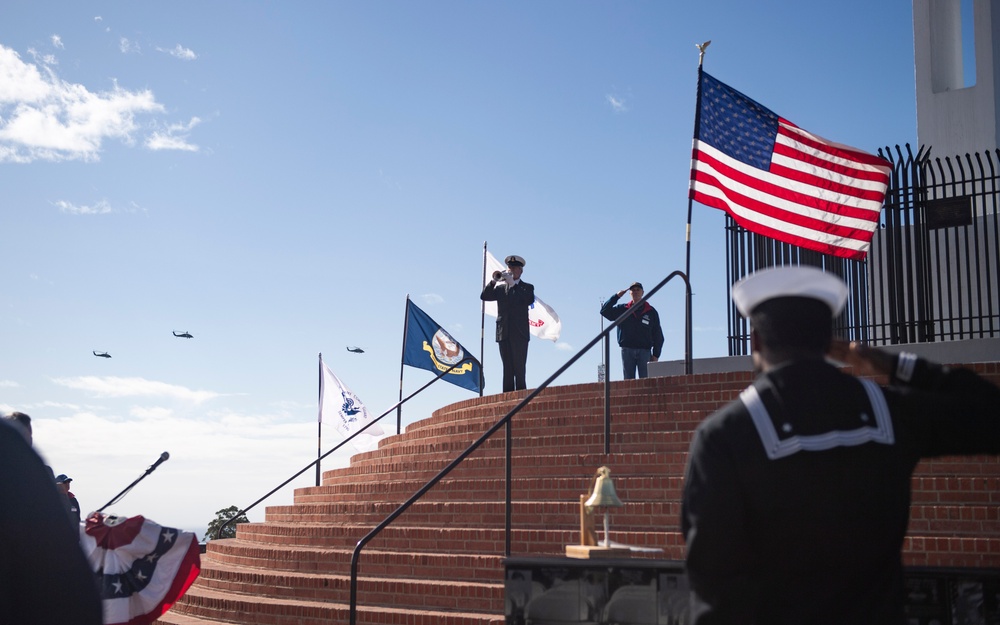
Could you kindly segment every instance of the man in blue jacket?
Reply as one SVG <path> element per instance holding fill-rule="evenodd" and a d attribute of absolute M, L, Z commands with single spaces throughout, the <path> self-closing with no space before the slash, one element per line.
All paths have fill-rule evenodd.
<path fill-rule="evenodd" d="M 637 372 L 640 379 L 648 377 L 648 362 L 655 362 L 659 359 L 664 341 L 658 313 L 647 301 L 639 308 L 632 309 L 643 297 L 644 293 L 642 283 L 634 282 L 628 287 L 632 300 L 626 304 L 616 304 L 626 291 L 622 290 L 610 297 L 601 309 L 600 314 L 608 320 L 615 321 L 624 314 L 629 315 L 617 328 L 618 343 L 621 349 L 624 379 L 635 379 Z"/>

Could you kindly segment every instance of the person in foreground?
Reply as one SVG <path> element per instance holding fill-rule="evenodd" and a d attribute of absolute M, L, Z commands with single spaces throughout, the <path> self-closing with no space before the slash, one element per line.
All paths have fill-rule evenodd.
<path fill-rule="evenodd" d="M 908 523 L 911 476 L 921 457 L 1000 453 L 1000 388 L 966 369 L 949 369 L 907 353 L 895 354 L 832 338 L 832 320 L 843 309 L 848 289 L 840 279 L 811 267 L 783 267 L 759 271 L 734 285 L 731 296 L 739 311 L 750 319 L 753 362 L 760 375 L 739 397 L 700 424 L 692 442 L 685 479 L 681 524 L 686 543 L 692 623 L 904 625 L 905 621 L 901 550 Z M 885 388 L 841 371 L 825 357 L 851 366 L 860 374 L 887 374 L 890 384 Z"/>
<path fill-rule="evenodd" d="M 29 445 L 23 434 L 4 422 L 0 422 L 0 623 L 14 625 L 101 625 L 103 620 L 101 600 L 94 575 L 79 544 L 79 527 L 67 523 L 66 510 L 48 469 Z"/>

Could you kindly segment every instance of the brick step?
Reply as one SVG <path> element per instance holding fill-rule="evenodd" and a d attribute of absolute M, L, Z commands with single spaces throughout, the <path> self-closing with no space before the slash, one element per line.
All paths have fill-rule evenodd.
<path fill-rule="evenodd" d="M 903 550 L 903 561 L 905 566 L 930 566 L 953 567 L 1000 568 L 1000 536 L 978 537 L 931 536 L 919 535 L 909 535 L 904 539 Z"/>
<path fill-rule="evenodd" d="M 213 619 L 226 623 L 280 625 L 317 625 L 321 623 L 345 623 L 349 621 L 349 604 L 342 603 L 243 595 L 222 592 L 195 584 L 189 589 L 182 603 L 173 608 L 184 614 L 207 619 Z M 503 625 L 504 621 L 502 610 L 496 613 L 478 613 L 470 611 L 457 611 L 401 609 L 384 605 L 366 604 L 364 598 L 359 596 L 356 616 L 358 624 L 385 625 L 440 625 L 444 623 L 460 623 L 464 625 Z"/>
<path fill-rule="evenodd" d="M 358 597 L 369 603 L 405 608 L 499 613 L 503 611 L 504 591 L 502 580 L 491 583 L 480 582 L 415 579 L 388 579 L 359 576 L 357 582 Z M 350 576 L 291 572 L 260 571 L 227 565 L 216 562 L 201 571 L 202 586 L 222 592 L 256 596 L 276 596 L 286 599 L 298 599 L 345 603 L 350 602 Z"/>
<path fill-rule="evenodd" d="M 373 480 L 368 478 L 350 481 L 346 477 L 323 485 L 297 488 L 294 492 L 295 504 L 366 501 L 401 502 L 409 498 L 434 475 L 428 472 L 422 479 Z M 593 484 L 594 476 L 554 477 L 538 475 L 511 479 L 511 490 L 514 501 L 572 499 L 571 493 L 590 493 Z M 660 475 L 643 476 L 621 475 L 613 472 L 612 477 L 619 497 L 625 502 L 679 500 L 684 479 L 680 476 Z M 424 501 L 464 501 L 497 500 L 505 496 L 506 480 L 502 477 L 472 480 L 466 479 L 453 479 L 449 475 L 424 495 Z"/>
<path fill-rule="evenodd" d="M 597 444 L 603 447 L 605 427 L 603 416 L 599 419 L 578 419 L 573 424 L 547 424 L 528 427 L 515 423 L 512 429 L 512 436 L 516 446 L 556 446 L 581 444 L 581 440 L 589 444 Z M 623 423 L 616 414 L 613 419 L 611 441 L 620 444 L 635 444 L 650 440 L 681 443 L 687 445 L 694 430 L 701 418 L 684 421 L 645 421 L 637 423 Z M 467 446 L 479 438 L 492 424 L 464 422 L 444 425 L 388 437 L 381 442 L 378 450 L 416 443 L 428 443 L 464 441 Z M 501 428 L 488 441 L 498 441 L 502 444 L 505 439 L 505 432 Z M 363 458 L 371 457 L 369 452 L 364 452 Z"/>
<path fill-rule="evenodd" d="M 930 476 L 950 477 L 969 476 L 977 476 L 985 478 L 1000 478 L 1000 456 L 946 456 L 938 458 L 922 460 L 918 465 L 915 472 L 915 476 L 923 477 Z"/>
<path fill-rule="evenodd" d="M 604 453 L 604 424 L 587 428 L 578 424 L 564 427 L 553 425 L 547 434 L 528 436 L 515 429 L 511 449 L 520 455 L 527 455 L 535 453 L 556 452 L 563 454 L 592 453 Z M 414 439 L 394 437 L 381 441 L 377 449 L 357 454 L 351 458 L 351 464 L 363 464 L 385 458 L 427 456 L 438 458 L 454 458 L 471 446 L 480 436 L 476 435 L 456 435 Z M 690 445 L 693 427 L 689 430 L 675 431 L 650 431 L 632 432 L 614 431 L 608 441 L 614 453 L 637 453 L 678 451 L 686 452 Z M 484 456 L 501 455 L 505 453 L 506 439 L 502 430 L 481 444 L 474 454 Z"/>
<path fill-rule="evenodd" d="M 638 412 L 625 412 L 612 408 L 611 423 L 615 432 L 680 430 L 692 429 L 711 413 L 704 411 L 690 411 L 668 410 L 656 413 L 645 410 Z M 514 435 L 543 436 L 555 430 L 565 430 L 587 432 L 604 432 L 604 416 L 603 407 L 597 412 L 575 411 L 571 414 L 556 418 L 543 414 L 515 415 L 510 426 Z M 478 436 L 497 423 L 503 415 L 477 418 L 455 415 L 454 419 L 428 424 L 417 422 L 409 425 L 402 434 L 392 436 L 414 439 L 442 435 L 467 434 L 471 437 Z"/>
<path fill-rule="evenodd" d="M 536 453 L 528 456 L 520 456 L 513 450 L 511 471 L 513 477 L 520 478 L 536 476 L 542 474 L 552 477 L 592 477 L 599 466 L 611 467 L 613 478 L 623 475 L 684 475 L 687 452 L 649 453 L 618 454 L 612 447 L 612 454 L 594 453 L 570 455 Z M 413 457 L 390 457 L 364 463 L 358 463 L 324 472 L 324 484 L 347 477 L 374 479 L 403 479 L 415 475 L 422 475 L 425 482 L 446 467 L 456 457 L 441 453 L 441 458 Z M 465 459 L 449 476 L 455 479 L 483 479 L 503 477 L 505 473 L 505 459 L 503 455 L 482 456 L 477 452 Z"/>
<path fill-rule="evenodd" d="M 506 506 L 503 500 L 466 502 L 418 500 L 391 524 L 398 527 L 417 527 L 436 526 L 457 529 L 504 526 Z M 398 508 L 396 503 L 356 501 L 352 502 L 301 504 L 267 507 L 265 523 L 363 525 L 376 526 Z M 511 501 L 512 524 L 520 529 L 548 528 L 552 524 L 572 523 L 579 520 L 579 498 L 575 501 Z M 615 526 L 625 530 L 658 527 L 676 523 L 680 516 L 680 501 L 661 501 L 649 502 L 626 502 L 623 507 L 613 509 L 609 514 Z"/>
<path fill-rule="evenodd" d="M 611 466 L 614 476 L 627 474 L 640 475 L 660 474 L 683 475 L 685 469 L 687 452 L 678 451 L 661 453 L 650 452 L 620 453 L 614 444 L 610 455 L 596 452 L 575 455 L 539 454 L 520 455 L 517 446 L 512 451 L 512 475 L 516 478 L 540 475 L 556 476 L 591 475 L 598 466 Z M 426 482 L 458 456 L 441 452 L 413 457 L 392 456 L 360 462 L 353 460 L 349 466 L 336 468 L 323 473 L 324 483 L 342 480 L 398 479 L 419 475 L 418 481 Z M 985 456 L 949 457 L 920 461 L 915 472 L 915 477 L 958 478 L 965 477 L 1000 478 L 1000 457 Z M 449 478 L 486 479 L 503 476 L 505 459 L 502 449 L 488 455 L 477 450 L 452 472 Z"/>
<path fill-rule="evenodd" d="M 240 537 L 209 542 L 207 551 L 202 557 L 203 568 L 218 564 L 263 570 L 338 575 L 349 574 L 351 558 L 357 542 L 370 528 L 359 532 L 356 541 L 339 548 L 324 548 L 316 546 L 285 545 L 251 542 Z M 440 552 L 434 553 L 387 551 L 380 550 L 368 544 L 362 552 L 359 562 L 359 575 L 376 578 L 446 579 L 493 583 L 503 581 L 502 550 L 491 553 L 470 553 Z"/>
<path fill-rule="evenodd" d="M 402 528 L 392 524 L 385 528 L 369 545 L 379 551 L 411 551 L 461 553 L 471 552 L 500 553 L 505 549 L 504 527 L 450 528 L 432 527 Z M 326 549 L 354 549 L 360 539 L 373 529 L 374 525 L 335 525 L 267 522 L 263 523 L 241 523 L 237 530 L 237 538 L 244 543 L 259 546 L 290 547 L 312 547 Z M 629 530 L 612 521 L 611 528 L 612 540 L 638 547 L 660 547 L 679 544 L 680 536 L 676 530 L 676 523 L 655 531 L 647 527 L 637 530 Z M 527 545 L 547 544 L 559 550 L 559 545 L 579 543 L 579 523 L 572 525 L 559 525 L 545 530 L 529 530 L 514 527 L 511 532 L 511 544 L 521 543 Z M 603 536 L 599 518 L 596 527 Z"/>
<path fill-rule="evenodd" d="M 435 473 L 411 474 L 405 479 L 371 479 L 368 475 L 357 478 L 342 476 L 339 480 L 316 487 L 303 487 L 294 490 L 294 503 L 335 503 L 341 501 L 379 501 L 399 503 L 406 500 L 428 481 Z M 912 481 L 913 504 L 1000 504 L 1000 477 L 960 476 L 915 476 Z M 683 477 L 675 475 L 632 476 L 612 474 L 618 495 L 624 502 L 663 500 L 668 501 L 680 500 L 683 487 Z M 553 499 L 577 491 L 583 494 L 589 491 L 593 480 L 592 476 L 555 477 L 540 475 L 513 479 L 511 488 L 514 501 Z M 505 479 L 501 477 L 474 479 L 453 479 L 449 475 L 424 495 L 424 501 L 463 501 L 496 500 L 505 493 Z"/>
<path fill-rule="evenodd" d="M 176 609 L 172 609 L 160 616 L 157 620 L 153 622 L 153 625 L 218 625 L 224 622 L 213 619 L 205 619 L 182 613 Z"/>
<path fill-rule="evenodd" d="M 379 540 L 387 541 L 382 548 L 405 549 L 407 544 L 414 549 L 429 527 L 441 534 L 434 539 L 462 545 L 486 541 L 495 545 L 496 537 L 484 538 L 483 531 L 502 531 L 505 520 L 504 502 L 458 504 L 440 502 L 436 504 L 417 502 L 384 531 Z M 355 541 L 370 528 L 375 527 L 398 507 L 393 504 L 381 504 L 360 512 L 340 505 L 283 506 L 268 510 L 266 523 L 259 526 L 267 528 L 280 524 L 299 528 L 298 540 L 293 541 L 283 532 L 278 542 L 302 544 L 310 544 L 329 534 L 329 528 L 343 528 L 337 540 Z M 911 508 L 910 534 L 958 536 L 1000 535 L 1000 506 L 922 506 L 918 505 Z M 679 525 L 681 505 L 679 501 L 631 503 L 613 511 L 611 517 L 613 531 L 640 532 L 649 528 L 675 528 Z M 512 504 L 512 527 L 519 531 L 547 531 L 552 528 L 575 527 L 579 520 L 578 503 L 516 503 Z M 242 524 L 240 537 L 246 539 L 270 535 L 268 530 L 251 529 L 252 524 Z M 602 516 L 598 514 L 596 526 L 600 527 Z M 418 548 L 431 549 L 427 545 Z"/>
<path fill-rule="evenodd" d="M 694 416 L 702 418 L 712 413 L 718 406 L 709 402 L 693 401 L 687 396 L 675 402 L 667 398 L 611 397 L 611 408 L 612 421 L 624 415 L 643 415 L 647 420 L 668 422 L 674 419 L 690 420 Z M 602 393 L 582 400 L 548 402 L 537 399 L 512 417 L 514 425 L 530 426 L 551 419 L 572 421 L 573 419 L 604 420 L 604 397 Z M 511 404 L 510 408 L 501 412 L 488 408 L 475 407 L 446 415 L 437 414 L 429 419 L 423 419 L 407 426 L 406 432 L 418 432 L 422 429 L 449 423 L 476 422 L 494 424 L 504 418 L 515 405 Z M 740 395 L 738 390 L 731 397 Z"/>
<path fill-rule="evenodd" d="M 359 574 L 369 577 L 415 577 L 419 579 L 452 579 L 457 576 L 465 580 L 494 582 L 502 578 L 503 541 L 500 535 L 496 551 L 468 553 L 430 553 L 386 551 L 375 547 L 377 538 L 367 545 L 360 557 Z M 322 548 L 315 546 L 257 544 L 240 538 L 209 542 L 209 552 L 203 556 L 203 567 L 212 566 L 216 562 L 259 569 L 336 574 L 349 573 L 351 556 L 357 540 L 344 542 L 342 548 Z M 941 566 L 995 568 L 1000 567 L 1000 536 L 978 537 L 932 536 L 922 535 L 908 535 L 904 541 L 904 561 L 907 566 Z M 575 544 L 579 541 L 578 531 L 520 532 L 515 530 L 512 534 L 511 553 L 515 556 L 549 557 L 563 555 L 566 544 Z M 661 553 L 635 553 L 634 557 L 649 557 L 678 560 L 684 560 L 684 541 L 679 532 L 618 532 L 612 524 L 611 540 L 634 546 L 663 549 Z M 359 539 L 366 531 L 357 533 Z"/>
<path fill-rule="evenodd" d="M 754 378 L 748 373 L 730 374 L 704 374 L 700 376 L 688 376 L 686 381 L 678 382 L 678 378 L 650 378 L 633 384 L 617 382 L 612 384 L 610 405 L 613 412 L 647 412 L 656 413 L 673 410 L 712 411 L 734 399 Z M 556 417 L 582 413 L 603 413 L 604 405 L 603 386 L 591 384 L 549 387 L 515 415 L 514 419 L 533 414 L 548 414 Z M 503 401 L 508 394 L 474 399 L 450 405 L 436 411 L 427 419 L 422 420 L 422 426 L 452 420 L 457 414 L 462 418 L 482 418 L 497 421 L 508 413 L 526 396 L 527 392 L 510 394 L 511 400 Z"/>
<path fill-rule="evenodd" d="M 456 457 L 475 442 L 476 437 L 458 435 L 412 440 L 395 441 L 391 439 L 380 443 L 378 448 L 352 457 L 351 464 L 363 464 L 386 458 L 402 457 L 411 458 L 423 456 L 440 459 Z M 605 439 L 602 425 L 600 432 L 584 433 L 566 432 L 559 428 L 553 428 L 544 436 L 526 437 L 518 433 L 513 437 L 512 448 L 519 456 L 529 455 L 535 450 L 547 450 L 558 449 L 562 454 L 603 453 Z M 616 453 L 660 453 L 672 451 L 687 452 L 693 430 L 666 432 L 614 432 L 610 438 L 610 444 Z M 506 440 L 502 432 L 497 432 L 476 450 L 475 455 L 488 456 L 501 455 L 505 453 Z"/>
<path fill-rule="evenodd" d="M 440 542 L 424 551 L 403 548 L 398 550 L 387 549 L 382 537 L 377 537 L 367 544 L 361 553 L 358 574 L 367 577 L 412 578 L 495 583 L 503 579 L 503 555 L 505 546 L 502 534 L 497 541 L 479 545 L 475 553 L 444 552 L 433 549 L 448 549 L 450 545 Z M 209 551 L 202 556 L 204 566 L 212 566 L 216 563 L 236 567 L 316 574 L 349 574 L 351 558 L 358 541 L 347 541 L 340 547 L 321 547 L 314 545 L 274 544 L 245 540 L 239 537 L 209 542 Z M 679 532 L 629 532 L 619 531 L 611 527 L 611 540 L 635 548 L 632 557 L 670 559 L 684 559 L 684 539 Z M 511 555 L 561 557 L 565 555 L 567 545 L 580 544 L 579 530 L 575 528 L 530 532 L 511 532 Z M 363 536 L 371 528 L 365 528 L 356 535 Z M 603 532 L 599 532 L 599 540 L 603 540 Z"/>
<path fill-rule="evenodd" d="M 991 504 L 1000 504 L 1000 476 L 929 476 L 922 472 L 913 477 L 911 486 L 912 490 L 912 503 L 917 504 L 950 504 L 967 503 L 984 505 Z"/>
<path fill-rule="evenodd" d="M 908 535 L 944 535 L 960 537 L 969 536 L 1000 535 L 1000 506 L 994 505 L 911 505 Z"/>
<path fill-rule="evenodd" d="M 687 453 L 671 452 L 666 454 L 636 454 L 632 456 L 633 465 L 621 455 L 539 456 L 528 458 L 512 458 L 511 474 L 514 481 L 529 479 L 566 480 L 556 486 L 553 492 L 586 492 L 592 483 L 593 474 L 597 467 L 609 465 L 617 489 L 620 480 L 626 489 L 632 479 L 655 479 L 657 475 L 679 480 L 684 473 Z M 971 462 L 967 465 L 949 464 L 947 474 L 933 473 L 934 466 L 924 467 L 915 474 L 914 503 L 938 500 L 942 503 L 996 503 L 1000 498 L 998 491 L 982 486 L 1000 480 L 1000 471 L 994 476 Z M 347 489 L 373 484 L 406 482 L 413 485 L 412 494 L 439 473 L 449 463 L 441 461 L 401 461 L 385 461 L 375 465 L 346 467 L 324 472 L 324 485 L 343 482 Z M 432 493 L 450 480 L 479 482 L 484 485 L 504 480 L 505 469 L 503 457 L 480 458 L 473 455 L 460 464 L 433 489 Z M 930 487 L 931 480 L 953 480 L 957 485 L 940 491 Z M 296 489 L 296 493 L 304 493 L 320 486 Z M 568 483 L 570 491 L 558 490 Z M 483 487 L 492 491 L 492 485 Z"/>

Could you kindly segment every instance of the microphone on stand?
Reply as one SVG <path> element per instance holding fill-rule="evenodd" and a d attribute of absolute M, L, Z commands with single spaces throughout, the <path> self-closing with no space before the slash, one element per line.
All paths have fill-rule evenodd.
<path fill-rule="evenodd" d="M 150 473 L 156 469 L 159 465 L 168 460 L 170 456 L 168 452 L 164 451 L 160 456 L 158 460 L 147 469 L 146 474 Z"/>
<path fill-rule="evenodd" d="M 170 456 L 168 452 L 164 451 L 156 461 L 151 465 L 147 469 L 143 474 L 107 503 L 95 512 L 99 513 L 103 512 L 103 510 L 117 502 L 122 498 L 137 484 L 156 469 L 159 465 L 168 460 Z"/>

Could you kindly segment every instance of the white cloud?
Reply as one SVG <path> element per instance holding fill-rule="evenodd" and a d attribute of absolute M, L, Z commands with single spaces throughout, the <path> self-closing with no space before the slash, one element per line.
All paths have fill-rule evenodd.
<path fill-rule="evenodd" d="M 58 59 L 52 54 L 41 54 L 34 48 L 28 48 L 27 52 L 35 62 L 48 66 L 54 65 L 58 65 Z"/>
<path fill-rule="evenodd" d="M 52 380 L 56 384 L 77 390 L 81 390 L 97 397 L 160 397 L 192 402 L 198 404 L 222 396 L 220 393 L 200 390 L 196 391 L 182 386 L 135 377 L 128 378 L 111 376 L 104 377 L 96 376 L 82 376 L 67 378 L 59 378 Z"/>
<path fill-rule="evenodd" d="M 614 95 L 609 94 L 605 96 L 608 103 L 609 103 L 613 111 L 617 113 L 621 113 L 628 110 L 624 98 L 619 97 Z"/>
<path fill-rule="evenodd" d="M 165 150 L 199 151 L 198 146 L 187 142 L 185 138 L 166 135 L 158 132 L 154 132 L 146 139 L 145 146 L 149 149 L 156 151 Z"/>
<path fill-rule="evenodd" d="M 9 380 L 0 380 L 0 388 L 16 388 L 20 386 L 17 382 Z"/>
<path fill-rule="evenodd" d="M 131 53 L 142 53 L 138 42 L 133 42 L 125 37 L 121 37 L 119 41 L 119 47 L 122 53 L 126 54 Z"/>
<path fill-rule="evenodd" d="M 186 124 L 173 124 L 169 126 L 163 131 L 155 131 L 146 139 L 145 144 L 147 148 L 155 151 L 162 150 L 178 150 L 195 152 L 199 150 L 198 146 L 189 142 L 188 137 L 191 130 L 201 122 L 200 118 L 194 117 Z"/>
<path fill-rule="evenodd" d="M 81 409 L 80 405 L 62 402 L 56 402 L 47 400 L 41 402 L 33 403 L 26 406 L 25 410 L 46 409 L 64 409 L 76 411 Z"/>
<path fill-rule="evenodd" d="M 562 351 L 570 351 L 574 349 L 571 344 L 564 342 L 557 342 L 555 346 L 556 349 Z"/>
<path fill-rule="evenodd" d="M 100 200 L 91 206 L 83 205 L 76 205 L 64 200 L 60 200 L 52 203 L 59 208 L 60 212 L 79 215 L 88 215 L 105 214 L 113 212 L 110 203 L 106 200 Z"/>
<path fill-rule="evenodd" d="M 173 412 L 171 409 L 162 407 L 147 407 L 135 406 L 130 409 L 129 415 L 144 419 L 164 419 L 172 416 Z"/>
<path fill-rule="evenodd" d="M 59 49 L 64 49 L 65 47 L 62 41 L 60 36 L 54 33 L 51 37 L 51 41 L 53 46 Z"/>
<path fill-rule="evenodd" d="M 135 141 L 132 136 L 138 129 L 135 116 L 145 113 L 163 113 L 164 109 L 149 90 L 131 92 L 114 84 L 110 91 L 94 93 L 82 85 L 64 82 L 49 67 L 24 62 L 14 50 L 0 44 L 0 162 L 17 162 L 78 160 L 91 161 L 98 160 L 104 139 L 116 138 L 129 145 Z"/>
<path fill-rule="evenodd" d="M 172 49 L 157 48 L 157 50 L 168 54 L 182 60 L 190 61 L 195 60 L 198 58 L 195 52 L 187 48 L 182 47 L 179 43 Z"/>
<path fill-rule="evenodd" d="M 421 295 L 421 299 L 423 303 L 429 306 L 443 303 L 445 301 L 443 297 L 437 294 L 431 293 Z"/>

